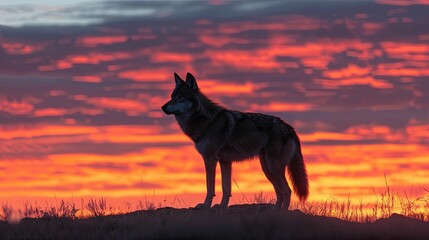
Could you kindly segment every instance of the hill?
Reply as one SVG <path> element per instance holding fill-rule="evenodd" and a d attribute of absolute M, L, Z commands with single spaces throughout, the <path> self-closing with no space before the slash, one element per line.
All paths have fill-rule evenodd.
<path fill-rule="evenodd" d="M 371 223 L 357 223 L 344 221 L 336 218 L 306 215 L 298 210 L 287 212 L 272 211 L 272 204 L 250 204 L 248 205 L 235 205 L 223 210 L 216 209 L 204 210 L 165 208 L 133 212 L 128 214 L 96 217 L 85 219 L 69 219 L 55 218 L 23 219 L 20 223 L 12 224 L 5 222 L 0 222 L 1 239 L 173 239 L 308 239 L 426 239 L 429 235 L 429 223 L 395 214 L 388 218 L 380 219 Z"/>

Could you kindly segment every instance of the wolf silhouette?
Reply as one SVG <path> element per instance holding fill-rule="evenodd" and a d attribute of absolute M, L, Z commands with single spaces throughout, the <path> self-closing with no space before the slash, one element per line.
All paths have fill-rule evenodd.
<path fill-rule="evenodd" d="M 301 151 L 300 141 L 294 128 L 277 117 L 258 113 L 252 113 L 230 110 L 215 103 L 203 94 L 198 87 L 195 77 L 187 72 L 186 81 L 183 80 L 174 72 L 175 87 L 171 95 L 171 100 L 161 107 L 166 114 L 173 114 L 183 132 L 194 142 L 197 150 L 203 158 L 206 172 L 206 183 L 207 193 L 204 202 L 197 205 L 196 209 L 206 209 L 211 207 L 215 191 L 215 177 L 217 162 L 220 166 L 222 178 L 222 190 L 223 194 L 221 202 L 216 207 L 227 207 L 231 194 L 231 173 L 232 163 L 258 157 L 264 173 L 273 186 L 275 191 L 277 200 L 275 204 L 276 208 L 288 209 L 290 204 L 291 190 L 284 175 L 287 167 L 294 190 L 300 200 L 306 200 L 309 193 L 309 186 L 306 168 Z"/>

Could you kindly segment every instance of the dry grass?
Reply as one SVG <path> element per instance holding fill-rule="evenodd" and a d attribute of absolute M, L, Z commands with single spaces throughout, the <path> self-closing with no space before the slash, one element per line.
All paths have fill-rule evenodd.
<path fill-rule="evenodd" d="M 377 193 L 374 191 L 375 201 L 370 203 L 364 203 L 361 201 L 358 203 L 353 203 L 349 196 L 347 200 L 341 202 L 333 198 L 320 202 L 300 202 L 292 204 L 292 209 L 298 209 L 309 215 L 315 215 L 331 217 L 335 217 L 346 221 L 363 223 L 376 221 L 377 219 L 390 217 L 394 213 L 401 214 L 408 217 L 429 222 L 429 201 L 428 190 L 423 188 L 423 192 L 422 196 L 411 198 L 405 191 L 402 195 L 400 192 L 394 190 L 388 185 L 386 179 L 386 187 L 383 192 Z"/>
<path fill-rule="evenodd" d="M 0 216 L 0 220 L 15 222 L 25 218 L 35 218 L 54 219 L 65 218 L 74 220 L 75 219 L 83 219 L 91 217 L 96 217 L 119 214 L 123 214 L 135 211 L 144 210 L 153 210 L 164 207 L 168 204 L 165 200 L 157 205 L 152 201 L 146 200 L 148 199 L 141 200 L 134 206 L 129 202 L 124 202 L 124 208 L 116 208 L 108 206 L 106 198 L 95 199 L 91 198 L 86 203 L 84 199 L 81 199 L 80 208 L 77 208 L 75 202 L 67 202 L 61 199 L 59 202 L 55 201 L 55 205 L 46 201 L 44 207 L 36 202 L 33 203 L 28 201 L 24 202 L 22 208 L 16 209 L 8 202 L 1 203 Z M 179 204 L 180 207 L 185 207 L 184 202 L 176 198 L 169 204 L 174 205 Z"/>
<path fill-rule="evenodd" d="M 199 211 L 191 209 L 179 209 L 189 207 L 185 202 L 176 197 L 171 202 L 166 199 L 155 205 L 154 197 L 149 201 L 145 196 L 134 206 L 129 202 L 124 203 L 125 207 L 117 209 L 108 206 L 108 202 L 104 198 L 85 201 L 81 199 L 80 209 L 77 209 L 74 203 L 69 203 L 62 200 L 41 207 L 36 203 L 25 202 L 22 209 L 14 209 L 8 202 L 0 205 L 0 218 L 10 223 L 0 221 L 0 230 L 3 239 L 285 239 L 426 239 L 429 232 L 429 199 L 428 192 L 425 188 L 422 197 L 411 197 L 406 193 L 401 194 L 388 186 L 386 180 L 386 189 L 379 193 L 374 192 L 376 201 L 369 203 L 353 203 L 350 197 L 344 201 L 339 201 L 334 198 L 318 202 L 294 202 L 290 209 L 297 209 L 301 211 L 291 211 L 286 214 L 284 212 L 272 211 L 273 207 L 275 200 L 262 192 L 257 193 L 253 197 L 246 197 L 242 192 L 242 202 L 225 210 L 213 209 L 206 211 Z M 397 213 L 427 222 L 423 222 L 393 214 Z M 366 224 L 357 224 L 351 222 L 370 223 Z M 20 224 L 8 224 L 15 223 L 21 220 Z M 379 221 L 380 218 L 387 218 Z"/>
<path fill-rule="evenodd" d="M 85 206 L 87 210 L 92 214 L 90 215 L 96 217 L 101 216 L 105 216 L 106 214 L 107 207 L 106 200 L 103 198 L 102 198 L 98 200 L 90 199 L 86 206 Z"/>
<path fill-rule="evenodd" d="M 412 198 L 405 192 L 401 194 L 389 187 L 386 180 L 386 187 L 384 191 L 379 193 L 374 192 L 376 201 L 370 203 L 354 202 L 349 198 L 344 201 L 339 201 L 334 198 L 316 202 L 293 202 L 290 209 L 298 209 L 307 215 L 333 217 L 347 221 L 360 223 L 373 222 L 381 218 L 387 218 L 394 213 L 401 214 L 408 217 L 425 221 L 429 221 L 429 201 L 428 190 L 423 188 L 423 192 L 422 196 Z M 36 203 L 25 202 L 23 209 L 13 209 L 12 205 L 6 202 L 1 204 L 0 215 L 0 220 L 11 221 L 15 221 L 24 218 L 56 218 L 81 219 L 85 218 L 128 213 L 141 210 L 153 210 L 167 206 L 183 208 L 189 207 L 185 202 L 176 197 L 173 201 L 169 203 L 165 200 L 157 205 L 145 197 L 134 206 L 129 202 L 124 202 L 125 208 L 116 208 L 108 207 L 106 199 L 89 199 L 88 203 L 81 199 L 81 207 L 79 210 L 74 203 L 66 202 L 62 200 L 53 204 L 46 203 L 44 207 L 42 207 Z M 274 203 L 276 199 L 270 198 L 261 191 L 250 199 L 246 198 L 244 193 L 240 203 L 253 204 Z"/>

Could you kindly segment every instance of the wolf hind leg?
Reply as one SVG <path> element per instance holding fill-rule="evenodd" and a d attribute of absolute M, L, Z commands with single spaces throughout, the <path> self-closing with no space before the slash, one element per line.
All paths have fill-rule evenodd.
<path fill-rule="evenodd" d="M 275 179 L 271 171 L 268 166 L 267 161 L 265 157 L 265 154 L 262 150 L 261 153 L 259 157 L 262 169 L 265 175 L 269 181 L 270 181 L 274 188 L 276 195 L 276 199 L 275 208 L 279 209 L 282 207 L 284 199 L 280 189 L 280 186 Z"/>
<path fill-rule="evenodd" d="M 276 184 L 278 186 L 282 201 L 282 205 L 278 207 L 280 207 L 284 210 L 288 210 L 290 204 L 291 194 L 292 192 L 290 187 L 289 186 L 285 176 L 286 165 L 284 163 L 281 156 L 271 156 L 268 152 L 265 157 L 267 164 L 268 169 L 270 172 L 274 181 Z"/>
<path fill-rule="evenodd" d="M 290 205 L 291 195 L 292 192 L 290 187 L 289 186 L 285 176 L 285 169 L 284 167 L 282 171 L 280 168 L 276 170 L 278 171 L 278 172 L 274 174 L 278 182 L 279 180 L 279 185 L 281 186 L 283 197 L 283 202 L 282 209 L 284 210 L 288 210 Z"/>

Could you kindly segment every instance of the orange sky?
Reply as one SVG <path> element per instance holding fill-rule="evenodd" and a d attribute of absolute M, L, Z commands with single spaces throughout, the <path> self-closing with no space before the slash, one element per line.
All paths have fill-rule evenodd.
<path fill-rule="evenodd" d="M 192 12 L 192 6 L 184 4 L 182 13 L 163 14 L 165 2 L 158 14 L 148 17 L 123 16 L 122 21 L 106 15 L 102 23 L 90 25 L 9 27 L 0 25 L 0 201 L 19 205 L 24 201 L 58 198 L 104 197 L 118 204 L 147 196 L 159 202 L 183 199 L 189 206 L 201 201 L 205 190 L 203 162 L 190 141 L 180 130 L 173 117 L 164 115 L 160 108 L 169 98 L 174 85 L 173 73 L 193 72 L 203 92 L 228 108 L 276 115 L 295 127 L 302 141 L 302 148 L 310 179 L 310 200 L 337 199 L 374 200 L 374 193 L 385 189 L 385 174 L 390 186 L 413 195 L 424 194 L 423 188 L 429 188 L 429 94 L 429 33 L 425 25 L 428 21 L 429 1 L 380 0 L 376 2 L 344 3 L 333 7 L 325 0 L 320 11 L 314 11 L 315 7 L 279 1 L 272 5 L 252 5 L 242 1 L 226 2 L 220 5 L 200 3 L 201 10 Z M 243 202 L 243 194 L 248 198 L 261 191 L 273 197 L 273 189 L 262 173 L 258 160 L 233 165 L 233 203 Z M 220 179 L 218 171 L 217 199 L 221 196 Z M 223 17 L 213 13 L 221 9 L 225 10 Z M 292 10 L 278 11 L 289 6 Z"/>

